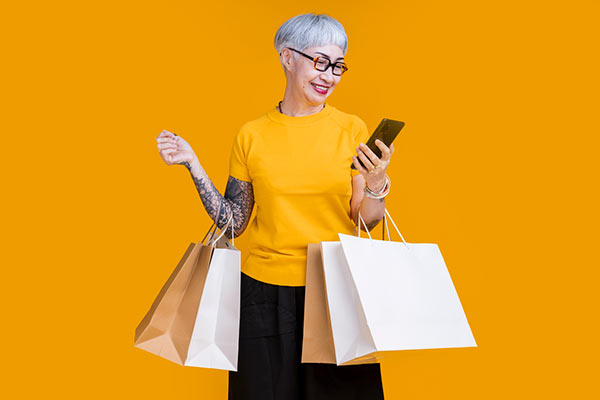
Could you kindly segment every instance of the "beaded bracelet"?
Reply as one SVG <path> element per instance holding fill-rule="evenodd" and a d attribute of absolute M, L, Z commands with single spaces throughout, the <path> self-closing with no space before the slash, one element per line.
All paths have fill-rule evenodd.
<path fill-rule="evenodd" d="M 365 195 L 370 198 L 377 199 L 381 199 L 385 197 L 389 193 L 391 186 L 391 181 L 388 175 L 386 174 L 385 176 L 386 182 L 382 190 L 378 193 L 374 192 L 365 185 Z"/>

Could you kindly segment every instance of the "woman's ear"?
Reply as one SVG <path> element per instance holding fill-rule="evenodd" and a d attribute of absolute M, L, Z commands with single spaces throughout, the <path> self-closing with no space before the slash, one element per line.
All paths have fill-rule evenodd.
<path fill-rule="evenodd" d="M 293 52 L 286 48 L 284 48 L 281 53 L 281 61 L 284 67 L 287 71 L 291 71 L 293 67 L 294 57 L 292 53 Z"/>

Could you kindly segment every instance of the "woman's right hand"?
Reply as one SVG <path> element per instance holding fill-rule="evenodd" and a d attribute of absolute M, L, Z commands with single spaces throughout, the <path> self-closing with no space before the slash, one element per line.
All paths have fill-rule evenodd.
<path fill-rule="evenodd" d="M 189 144 L 182 138 L 168 131 L 164 130 L 156 137 L 157 142 L 157 146 L 161 157 L 167 165 L 188 163 L 190 166 L 196 157 L 195 153 Z"/>

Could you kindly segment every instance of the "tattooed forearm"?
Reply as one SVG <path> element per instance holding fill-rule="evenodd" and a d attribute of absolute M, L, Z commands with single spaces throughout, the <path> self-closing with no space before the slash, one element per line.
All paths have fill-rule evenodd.
<path fill-rule="evenodd" d="M 233 226 L 235 236 L 239 236 L 246 228 L 250 218 L 254 203 L 253 189 L 251 182 L 242 181 L 230 176 L 226 187 L 225 196 L 220 194 L 212 182 L 205 173 L 194 175 L 189 167 L 192 178 L 205 208 L 210 217 L 215 223 L 219 229 L 223 228 L 233 213 Z M 225 234 L 231 240 L 231 231 L 229 228 Z"/>
<path fill-rule="evenodd" d="M 230 176 L 229 177 L 225 192 L 226 205 L 229 206 L 228 216 L 233 212 L 234 224 L 234 231 L 236 236 L 239 236 L 246 228 L 250 218 L 254 204 L 253 186 L 251 182 L 242 181 Z M 227 236 L 231 239 L 231 231 L 228 229 Z"/>

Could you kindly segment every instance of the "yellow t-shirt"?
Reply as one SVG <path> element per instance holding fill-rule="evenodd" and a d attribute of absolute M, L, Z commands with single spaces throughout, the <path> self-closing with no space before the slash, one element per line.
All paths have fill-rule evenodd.
<path fill-rule="evenodd" d="M 306 281 L 306 256 L 308 243 L 339 240 L 338 233 L 353 234 L 355 228 L 350 216 L 350 201 L 352 194 L 352 177 L 360 172 L 350 168 L 356 149 L 360 142 L 366 143 L 369 136 L 365 123 L 356 116 L 342 112 L 328 104 L 320 112 L 307 116 L 293 117 L 279 113 L 275 107 L 259 118 L 244 124 L 234 139 L 230 161 L 230 175 L 240 180 L 252 182 L 256 207 L 256 215 L 248 228 L 248 255 L 242 267 L 244 273 L 260 281 L 272 284 L 288 286 L 304 286 Z"/>

